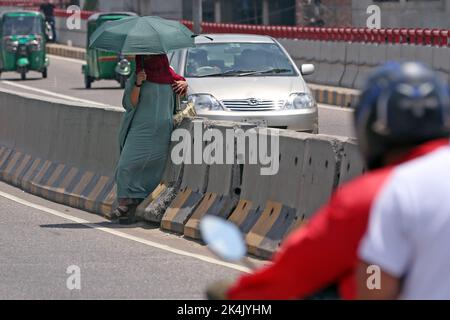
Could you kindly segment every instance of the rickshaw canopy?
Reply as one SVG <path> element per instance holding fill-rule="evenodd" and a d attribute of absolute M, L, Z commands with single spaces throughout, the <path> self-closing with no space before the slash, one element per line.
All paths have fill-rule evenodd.
<path fill-rule="evenodd" d="M 36 35 L 40 35 L 44 34 L 44 22 L 45 20 L 43 14 L 37 11 L 5 11 L 0 14 L 0 30 L 3 37 L 7 36 L 11 36 Z"/>

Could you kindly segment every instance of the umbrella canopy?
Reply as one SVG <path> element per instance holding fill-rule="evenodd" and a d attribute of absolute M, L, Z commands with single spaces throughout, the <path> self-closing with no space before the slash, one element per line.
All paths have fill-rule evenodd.
<path fill-rule="evenodd" d="M 194 35 L 189 29 L 179 22 L 165 19 L 155 16 L 147 16 L 143 17 L 131 17 L 118 20 L 105 22 L 91 35 L 89 47 L 101 50 L 110 51 L 118 53 L 134 55 L 139 54 L 165 54 L 172 50 L 190 47 L 194 47 Z"/>

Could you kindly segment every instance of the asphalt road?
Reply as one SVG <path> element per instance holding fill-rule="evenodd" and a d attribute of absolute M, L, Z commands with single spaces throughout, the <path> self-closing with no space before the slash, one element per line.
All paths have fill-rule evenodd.
<path fill-rule="evenodd" d="M 102 81 L 94 82 L 91 89 L 87 90 L 84 87 L 84 82 L 81 67 L 84 62 L 80 60 L 69 59 L 50 55 L 50 65 L 47 79 L 42 79 L 41 73 L 29 72 L 27 80 L 21 82 L 19 74 L 13 73 L 5 73 L 1 75 L 0 86 L 7 89 L 66 99 L 76 101 L 92 102 L 121 108 L 122 91 L 116 81 Z M 352 126 L 352 111 L 347 109 L 338 108 L 324 105 L 319 105 L 319 132 L 325 134 L 344 136 L 354 136 Z"/>
<path fill-rule="evenodd" d="M 205 247 L 193 241 L 187 241 L 175 235 L 164 233 L 143 224 L 136 224 L 126 228 L 106 221 L 102 217 L 50 202 L 26 193 L 0 182 L 0 299 L 203 299 L 204 288 L 215 280 L 224 279 L 235 279 L 241 272 L 236 265 L 221 265 Z M 79 273 L 80 290 L 75 287 L 78 283 L 74 278 Z M 70 265 L 78 268 L 79 272 L 69 269 Z"/>

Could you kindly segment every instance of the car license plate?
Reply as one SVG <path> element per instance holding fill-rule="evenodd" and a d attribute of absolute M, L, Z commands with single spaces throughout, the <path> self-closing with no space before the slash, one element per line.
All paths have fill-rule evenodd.
<path fill-rule="evenodd" d="M 263 119 L 243 119 L 243 122 L 245 122 L 249 123 L 254 124 L 259 127 L 267 127 L 267 121 Z"/>

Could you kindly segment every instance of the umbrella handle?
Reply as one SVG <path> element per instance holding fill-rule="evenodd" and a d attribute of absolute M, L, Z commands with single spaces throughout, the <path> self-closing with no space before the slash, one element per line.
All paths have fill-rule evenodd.
<path fill-rule="evenodd" d="M 137 57 L 140 56 L 140 65 L 142 70 L 145 70 L 144 65 L 144 55 L 136 55 L 136 65 L 137 63 Z M 141 70 L 137 70 L 137 64 L 136 66 L 136 73 L 137 75 L 138 71 L 142 71 Z"/>

